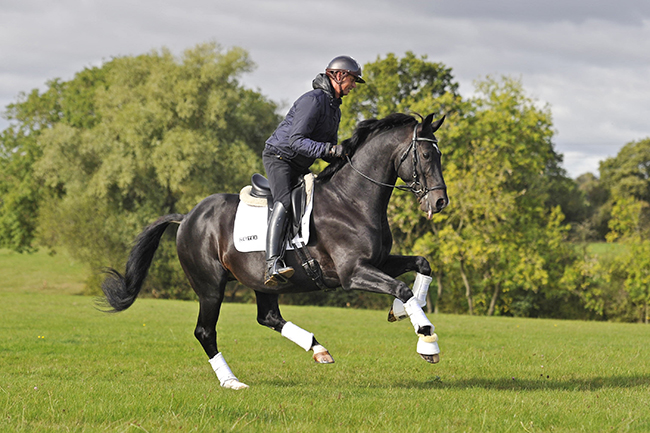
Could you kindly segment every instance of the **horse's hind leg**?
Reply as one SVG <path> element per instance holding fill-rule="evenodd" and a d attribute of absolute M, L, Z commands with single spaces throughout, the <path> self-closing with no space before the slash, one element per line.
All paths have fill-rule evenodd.
<path fill-rule="evenodd" d="M 325 364 L 334 363 L 334 360 L 325 347 L 318 343 L 313 334 L 299 327 L 291 322 L 288 322 L 283 319 L 280 312 L 278 302 L 278 295 L 259 292 L 256 292 L 257 308 L 258 306 L 257 320 L 259 324 L 270 328 L 281 333 L 281 335 L 300 346 L 306 351 L 313 350 L 313 358 L 315 362 Z"/>
<path fill-rule="evenodd" d="M 224 298 L 225 288 L 227 281 L 226 270 L 217 262 L 218 271 L 213 273 L 202 272 L 199 278 L 196 273 L 189 278 L 192 285 L 199 298 L 200 305 L 198 321 L 195 330 L 195 336 L 202 346 L 208 357 L 209 361 L 219 380 L 222 387 L 233 389 L 241 389 L 249 387 L 237 379 L 226 362 L 222 354 L 218 351 L 216 325 L 219 317 L 221 305 Z"/>

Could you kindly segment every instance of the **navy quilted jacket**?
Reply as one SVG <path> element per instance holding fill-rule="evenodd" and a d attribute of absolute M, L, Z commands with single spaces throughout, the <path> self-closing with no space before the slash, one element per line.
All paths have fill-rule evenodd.
<path fill-rule="evenodd" d="M 296 166 L 306 170 L 316 159 L 325 157 L 331 145 L 337 144 L 338 129 L 341 115 L 340 109 L 341 99 L 335 97 L 329 80 L 325 73 L 320 73 L 312 82 L 313 90 L 304 94 L 295 101 L 285 118 L 266 142 L 266 150 L 279 155 L 283 158 L 291 161 Z"/>

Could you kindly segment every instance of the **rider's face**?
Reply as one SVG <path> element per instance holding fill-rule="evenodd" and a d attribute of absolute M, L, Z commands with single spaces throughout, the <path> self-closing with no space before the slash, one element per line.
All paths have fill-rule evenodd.
<path fill-rule="evenodd" d="M 356 88 L 356 80 L 354 76 L 350 74 L 347 74 L 341 83 L 340 91 L 340 95 L 341 97 L 347 95 L 352 89 Z"/>
<path fill-rule="evenodd" d="M 356 80 L 354 76 L 350 74 L 345 74 L 339 71 L 336 77 L 339 80 L 340 84 L 332 80 L 332 84 L 337 94 L 336 96 L 340 98 L 348 94 L 352 89 L 356 88 Z"/>

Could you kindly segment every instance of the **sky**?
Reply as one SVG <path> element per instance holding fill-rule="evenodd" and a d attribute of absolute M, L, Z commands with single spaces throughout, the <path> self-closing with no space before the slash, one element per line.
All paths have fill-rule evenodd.
<path fill-rule="evenodd" d="M 180 56 L 184 50 L 206 42 L 216 42 L 225 50 L 236 46 L 247 50 L 257 69 L 242 77 L 242 83 L 279 103 L 285 111 L 298 96 L 311 89 L 311 80 L 335 57 L 342 54 L 354 56 L 362 65 L 390 53 L 400 56 L 409 51 L 450 68 L 463 96 L 472 97 L 476 80 L 509 76 L 521 81 L 528 97 L 551 109 L 555 131 L 555 149 L 564 156 L 564 167 L 571 178 L 590 171 L 597 175 L 599 161 L 616 155 L 625 143 L 650 137 L 650 0 L 347 0 L 236 0 L 56 0 L 0 0 L 0 111 L 19 98 L 19 93 L 46 89 L 46 82 L 55 78 L 69 80 L 86 67 L 98 66 L 115 57 L 142 54 L 165 48 Z M 9 122 L 0 118 L 0 129 L 6 128 Z"/>

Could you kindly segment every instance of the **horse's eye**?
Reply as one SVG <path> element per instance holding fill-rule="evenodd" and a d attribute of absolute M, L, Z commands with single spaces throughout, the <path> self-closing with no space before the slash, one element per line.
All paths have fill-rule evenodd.
<path fill-rule="evenodd" d="M 430 157 L 430 153 L 428 152 L 424 152 L 423 154 L 423 158 L 425 159 L 429 159 Z"/>

